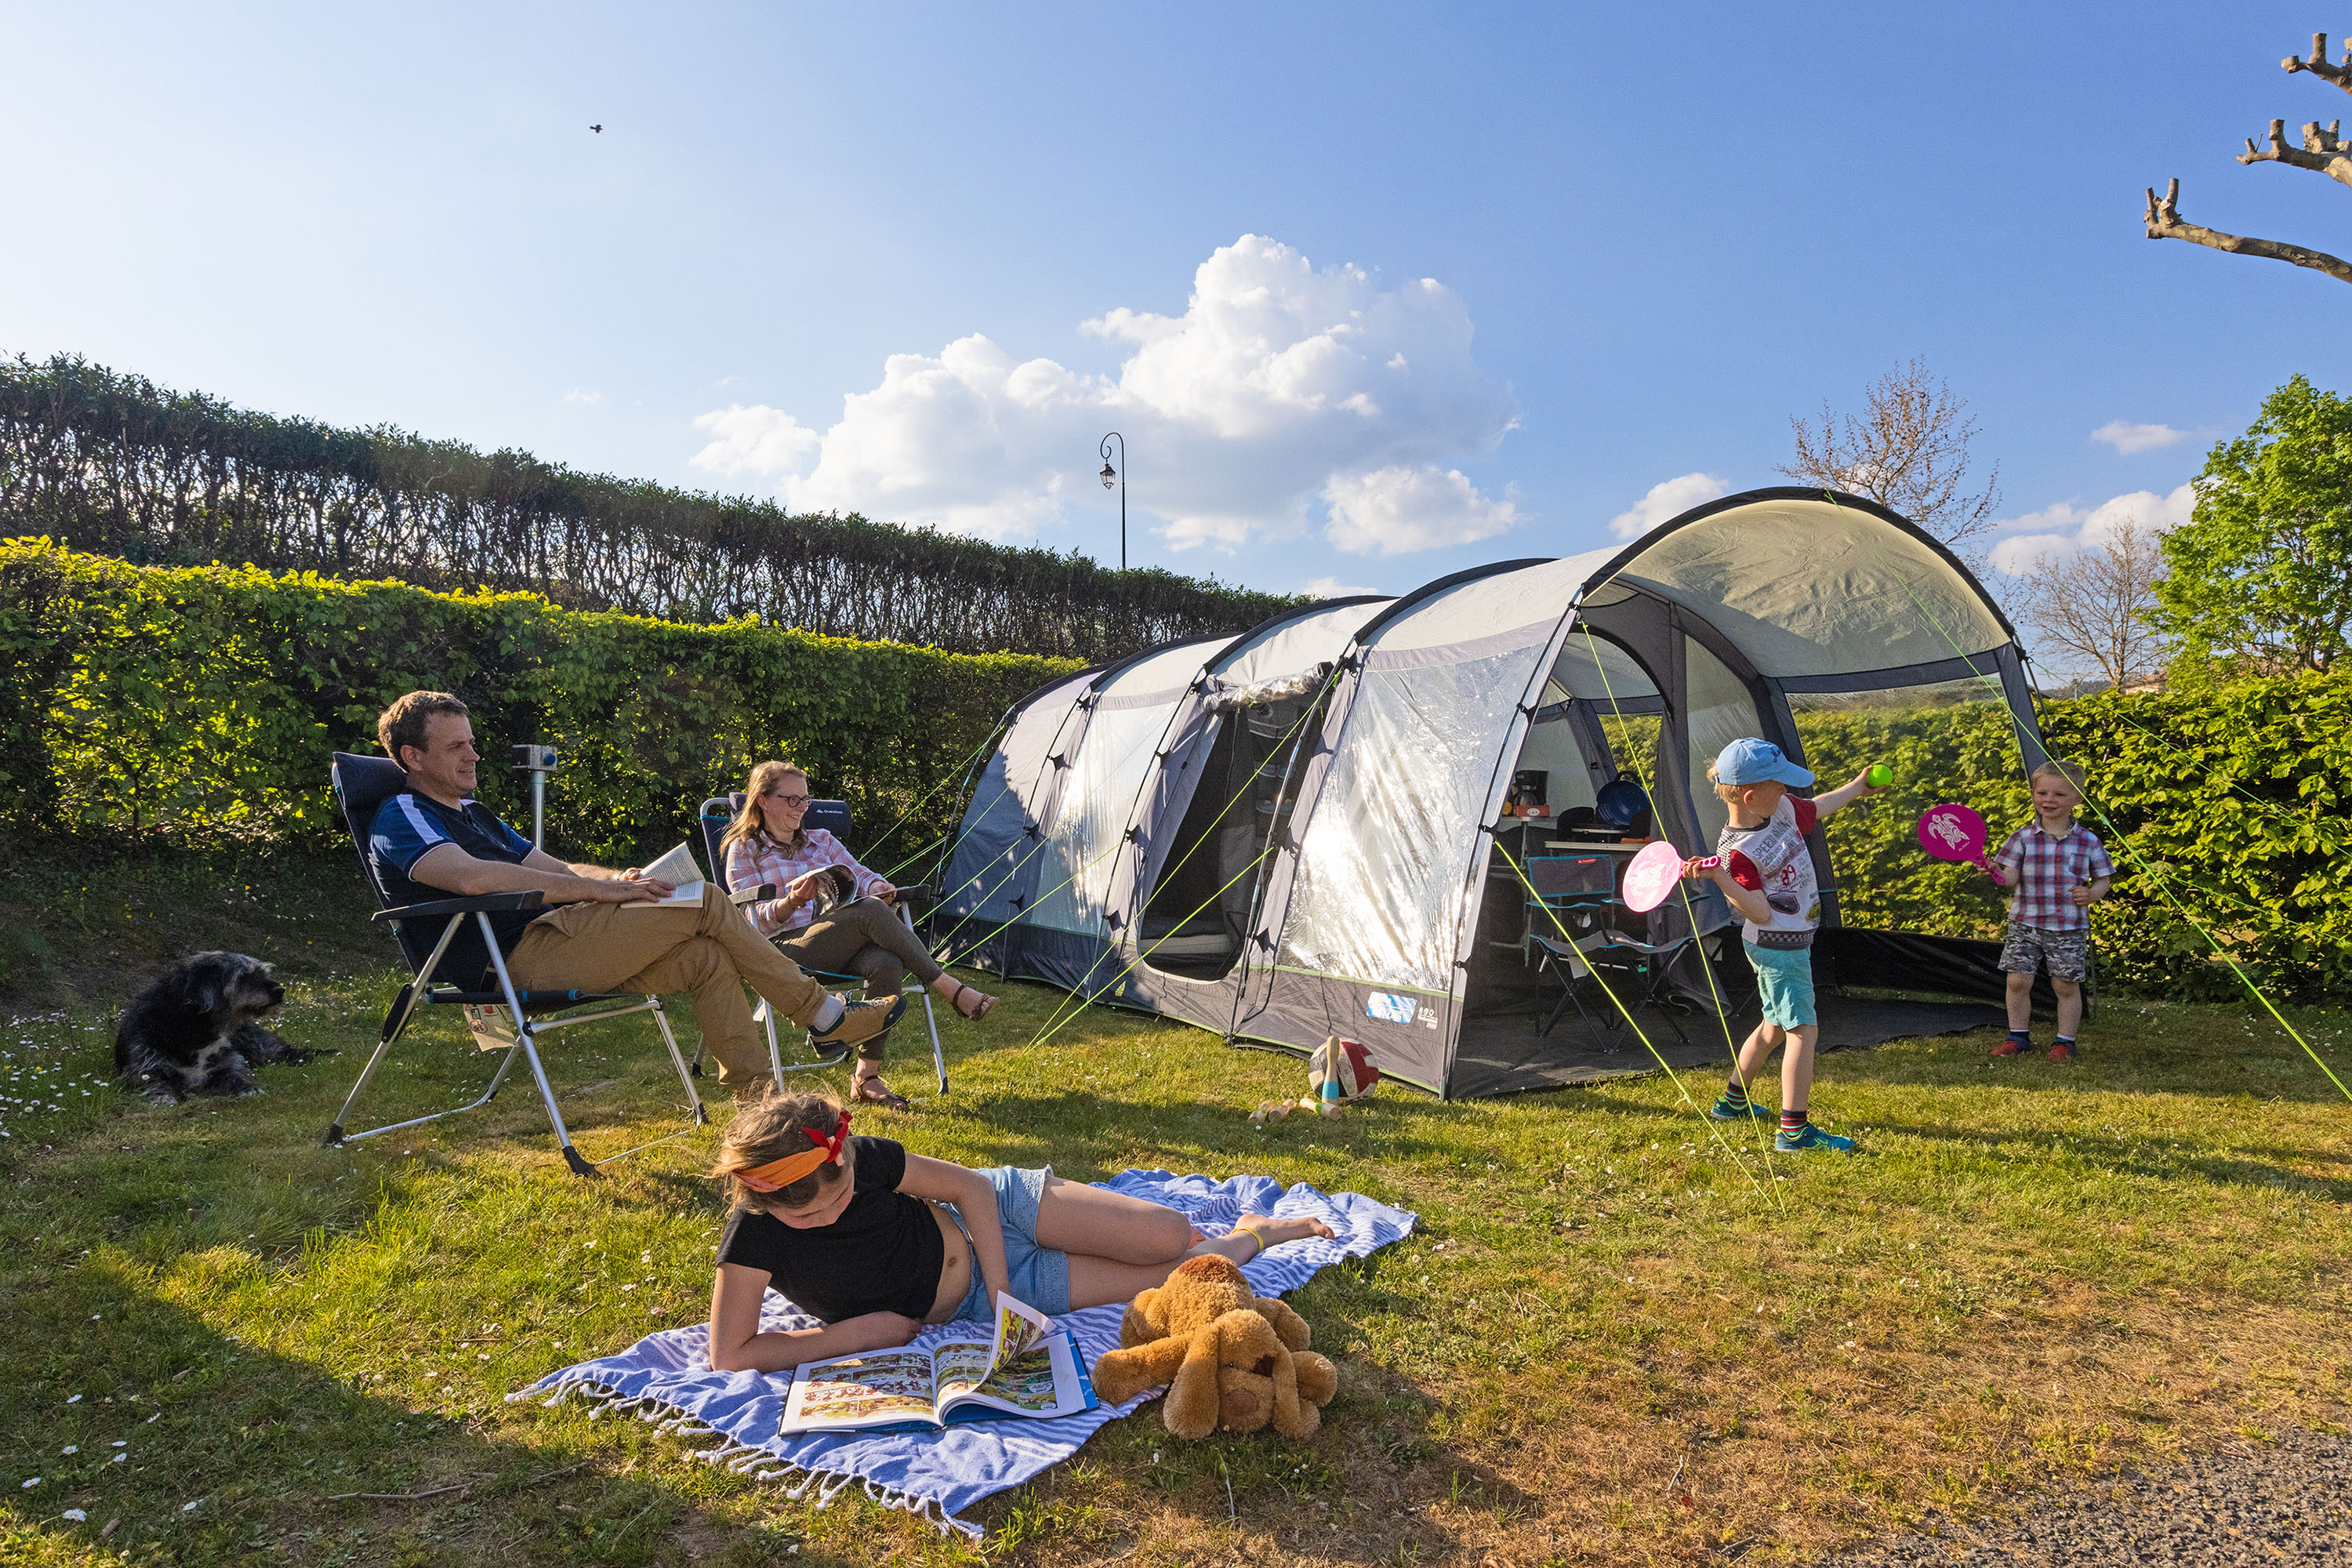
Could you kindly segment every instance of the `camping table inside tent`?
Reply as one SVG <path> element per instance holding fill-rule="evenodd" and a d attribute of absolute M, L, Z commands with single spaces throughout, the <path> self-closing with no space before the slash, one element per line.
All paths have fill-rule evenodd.
<path fill-rule="evenodd" d="M 1564 838 L 1537 836 L 1557 831 L 1549 821 L 1537 821 L 1522 836 L 1523 847 L 1515 852 L 1519 864 L 1526 867 L 1532 856 L 1607 856 L 1616 861 L 1612 881 L 1621 891 L 1614 903 L 1612 918 L 1619 929 L 1638 935 L 1644 922 L 1643 917 L 1625 907 L 1622 896 L 1624 864 L 1653 840 Z M 1556 934 L 1537 905 L 1523 897 L 1525 890 L 1517 882 L 1517 874 L 1504 867 L 1504 874 L 1512 879 L 1507 895 L 1520 905 L 1527 918 L 1522 938 L 1539 931 L 1547 934 Z"/>

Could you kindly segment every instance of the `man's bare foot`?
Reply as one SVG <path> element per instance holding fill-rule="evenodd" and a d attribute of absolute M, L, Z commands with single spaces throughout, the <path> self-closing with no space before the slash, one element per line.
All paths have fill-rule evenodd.
<path fill-rule="evenodd" d="M 1267 1247 L 1288 1241 L 1311 1237 L 1331 1238 L 1336 1234 L 1328 1224 L 1311 1216 L 1284 1221 L 1262 1215 L 1245 1214 L 1235 1223 L 1236 1233 L 1245 1225 L 1261 1235 Z"/>

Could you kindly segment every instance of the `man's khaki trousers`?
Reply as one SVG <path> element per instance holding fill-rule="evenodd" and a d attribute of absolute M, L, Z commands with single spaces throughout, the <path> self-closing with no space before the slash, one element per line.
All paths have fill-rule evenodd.
<path fill-rule="evenodd" d="M 519 988 L 691 994 L 704 1040 L 719 1066 L 719 1082 L 732 1089 L 772 1076 L 768 1052 L 742 988 L 746 982 L 782 1016 L 805 1026 L 826 993 L 757 931 L 718 887 L 707 884 L 700 908 L 577 902 L 562 906 L 526 927 L 508 957 L 509 973 Z"/>

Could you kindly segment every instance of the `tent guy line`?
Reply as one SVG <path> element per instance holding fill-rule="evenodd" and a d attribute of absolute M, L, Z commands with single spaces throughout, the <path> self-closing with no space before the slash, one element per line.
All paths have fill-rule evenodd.
<path fill-rule="evenodd" d="M 1117 984 L 1139 962 L 1171 940 L 1175 931 L 1203 912 L 1244 875 L 1263 863 L 1272 855 L 1276 846 L 1271 840 L 1266 848 L 1258 855 L 1175 926 L 1148 949 L 1141 949 L 1125 963 L 1106 985 Z M 1037 1044 L 1066 1020 L 1062 1018 L 1061 1006 L 1069 1005 L 1071 1017 L 1096 1000 L 1084 994 L 1085 984 L 1108 957 L 1135 940 L 1123 932 L 1118 945 L 1107 947 L 1096 959 L 1071 994 L 1049 1017 L 1047 1029 L 1032 1044 Z M 1304 706 L 1298 717 L 1277 742 L 1276 748 L 1278 752 L 1290 742 L 1309 718 L 1319 711 L 1320 704 L 1336 684 L 1340 672 L 1335 669 Z M 1210 821 L 1213 827 L 1250 793 L 1250 782 L 1245 780 Z M 1164 878 L 1172 878 L 1209 839 L 1203 832 L 1175 863 L 1161 873 Z"/>
<path fill-rule="evenodd" d="M 1729 1028 L 1728 1009 L 1718 984 L 1713 961 L 1707 953 L 1705 942 L 1703 938 L 1694 941 L 1703 972 L 1706 975 L 1710 997 L 1732 1064 L 1732 1078 L 1740 1084 L 1743 1093 L 1748 1092 L 1749 1081 L 1739 1067 L 1739 1051 Z M 1622 733 L 1630 733 L 1630 727 L 1599 654 L 1597 644 L 1590 629 L 1586 627 L 1582 633 L 1587 650 L 1613 712 L 1619 721 Z M 1699 931 L 1699 922 L 1685 883 L 1677 881 L 1676 889 L 1687 922 L 1694 932 Z M 1749 1121 L 1760 1153 L 1766 1152 L 1769 1146 L 1769 1138 L 1761 1121 L 1751 1118 Z M 1655 1057 L 1660 1055 L 1644 1037 L 1643 1042 Z M 1708 1126 L 1712 1129 L 1718 1125 L 1707 1116 Z M 1558 916 L 1553 914 L 1554 924 L 1559 925 Z M 1772 1189 L 1778 1198 L 1778 1188 L 1776 1184 Z M 1526 881 L 1525 873 L 1520 870 L 1522 880 Z"/>
<path fill-rule="evenodd" d="M 1748 1169 L 1740 1152 L 1733 1149 L 1722 1135 L 1721 1127 L 1689 1094 L 1681 1079 L 1612 988 L 1601 978 L 1599 971 L 1587 964 L 1586 970 L 1648 1051 L 1675 1089 L 1678 1097 L 1700 1121 L 1716 1142 L 1754 1186 L 1771 1193 L 1779 1208 L 1785 1214 L 1786 1201 L 1776 1182 L 1760 1182 Z M 1548 903 L 1543 903 L 1519 861 L 1506 852 L 1504 856 L 1528 893 L 1556 926 L 1562 940 L 1574 946 L 1573 935 Z"/>

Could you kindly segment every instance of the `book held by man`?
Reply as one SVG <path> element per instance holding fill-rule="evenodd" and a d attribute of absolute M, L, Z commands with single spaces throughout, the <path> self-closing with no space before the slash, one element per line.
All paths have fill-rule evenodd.
<path fill-rule="evenodd" d="M 1002 1291 L 996 1296 L 996 1326 L 991 1338 L 957 1334 L 931 1344 L 868 1352 L 803 1364 L 795 1371 L 778 1434 L 859 1430 L 918 1430 L 984 1420 L 1054 1417 L 1094 1409 L 1097 1403 L 1074 1334 L 1054 1330 L 1046 1318 Z"/>
<path fill-rule="evenodd" d="M 704 893 L 704 878 L 687 844 L 682 842 L 640 870 L 641 879 L 660 880 L 673 885 L 673 892 L 657 900 L 643 900 L 618 906 L 623 909 L 656 909 L 687 906 L 700 907 Z"/>

